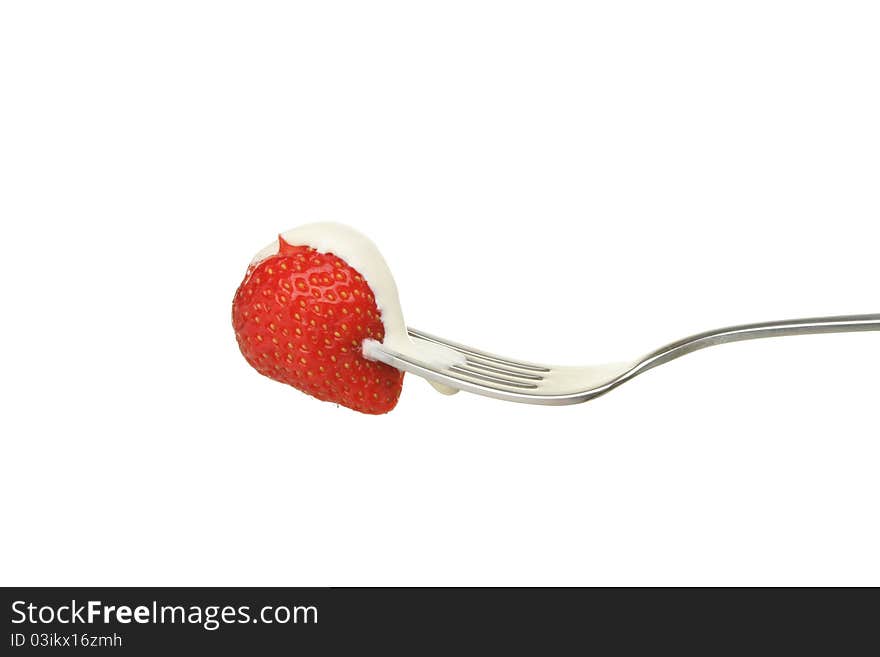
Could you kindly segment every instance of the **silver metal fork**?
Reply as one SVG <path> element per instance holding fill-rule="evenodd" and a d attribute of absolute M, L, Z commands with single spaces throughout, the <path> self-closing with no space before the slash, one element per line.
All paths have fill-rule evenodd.
<path fill-rule="evenodd" d="M 584 402 L 595 398 L 655 367 L 689 353 L 714 345 L 767 337 L 863 331 L 880 331 L 880 314 L 868 314 L 787 320 L 739 325 L 699 333 L 666 345 L 632 362 L 579 367 L 546 365 L 499 356 L 447 340 L 413 329 L 408 330 L 414 348 L 400 351 L 379 345 L 372 355 L 378 360 L 426 379 L 444 392 L 466 391 L 502 400 L 545 405 L 564 405 Z M 419 341 L 429 343 L 432 349 L 448 349 L 454 357 L 446 364 L 440 365 L 426 359 L 418 346 Z"/>

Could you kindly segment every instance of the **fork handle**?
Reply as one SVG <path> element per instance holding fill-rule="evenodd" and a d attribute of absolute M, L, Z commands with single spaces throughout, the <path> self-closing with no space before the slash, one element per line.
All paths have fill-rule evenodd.
<path fill-rule="evenodd" d="M 785 320 L 738 325 L 708 331 L 690 336 L 664 346 L 648 354 L 633 368 L 627 374 L 627 378 L 700 349 L 716 345 L 760 338 L 827 333 L 838 333 L 862 331 L 880 331 L 880 314 L 866 314 Z"/>

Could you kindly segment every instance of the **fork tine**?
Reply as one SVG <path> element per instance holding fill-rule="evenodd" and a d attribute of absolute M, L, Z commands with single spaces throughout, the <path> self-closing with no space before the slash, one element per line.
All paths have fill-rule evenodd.
<path fill-rule="evenodd" d="M 541 381 L 545 377 L 537 374 L 522 372 L 481 361 L 469 356 L 465 356 L 465 361 L 470 368 L 480 370 L 487 373 L 504 375 L 519 379 L 524 379 L 534 381 Z"/>
<path fill-rule="evenodd" d="M 501 385 L 526 390 L 534 390 L 538 388 L 538 384 L 532 381 L 517 380 L 500 376 L 467 369 L 465 366 L 454 365 L 447 369 L 449 372 L 459 376 L 464 375 L 471 378 L 482 384 L 490 384 L 494 386 Z"/>
<path fill-rule="evenodd" d="M 470 347 L 453 342 L 410 328 L 408 330 L 410 336 L 419 339 L 438 344 L 453 349 L 473 358 L 487 361 L 491 364 L 517 369 L 538 373 L 548 373 L 552 370 L 546 366 L 522 361 L 513 360 L 485 352 L 480 351 Z"/>

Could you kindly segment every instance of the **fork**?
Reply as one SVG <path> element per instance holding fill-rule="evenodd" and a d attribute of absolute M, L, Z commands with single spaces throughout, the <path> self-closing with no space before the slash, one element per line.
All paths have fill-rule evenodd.
<path fill-rule="evenodd" d="M 863 331 L 880 331 L 880 314 L 867 314 L 786 320 L 738 325 L 699 333 L 668 344 L 634 361 L 621 363 L 577 367 L 546 365 L 503 357 L 431 335 L 412 328 L 408 329 L 412 347 L 397 344 L 395 349 L 378 343 L 371 355 L 374 359 L 426 379 L 441 391 L 450 394 L 461 390 L 502 400 L 543 405 L 565 405 L 585 402 L 604 394 L 644 372 L 689 353 L 714 345 L 760 338 L 798 335 Z M 427 359 L 420 343 L 429 345 L 435 354 L 438 349 L 449 354 L 448 362 Z"/>

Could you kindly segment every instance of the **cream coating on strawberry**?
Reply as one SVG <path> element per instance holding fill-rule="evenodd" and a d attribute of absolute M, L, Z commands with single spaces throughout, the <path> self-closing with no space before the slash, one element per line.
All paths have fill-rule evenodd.
<path fill-rule="evenodd" d="M 385 331 L 384 340 L 366 339 L 363 345 L 363 354 L 367 359 L 375 360 L 374 353 L 380 343 L 391 349 L 417 354 L 423 360 L 436 366 L 448 366 L 465 362 L 460 354 L 442 346 L 423 342 L 416 344 L 409 338 L 404 319 L 397 286 L 388 265 L 375 243 L 357 230 L 338 222 L 314 222 L 283 232 L 279 237 L 289 244 L 307 246 L 322 254 L 331 253 L 343 260 L 362 275 L 373 292 Z M 279 252 L 279 241 L 275 240 L 259 251 L 250 262 L 252 266 Z M 457 391 L 441 385 L 430 384 L 446 395 Z"/>
<path fill-rule="evenodd" d="M 374 243 L 364 235 L 349 226 L 334 222 L 315 222 L 280 233 L 280 237 L 288 244 L 296 246 L 307 246 L 322 254 L 333 253 L 363 276 L 373 293 L 385 330 L 384 343 L 393 349 L 409 342 L 396 283 L 385 260 Z M 275 240 L 259 251 L 251 261 L 252 266 L 279 252 L 279 241 Z"/>

